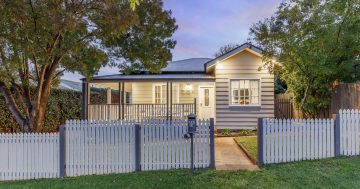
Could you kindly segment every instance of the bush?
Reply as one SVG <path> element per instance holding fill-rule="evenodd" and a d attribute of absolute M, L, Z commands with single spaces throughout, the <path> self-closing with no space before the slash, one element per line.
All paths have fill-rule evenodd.
<path fill-rule="evenodd" d="M 67 119 L 80 119 L 81 115 L 81 92 L 74 91 L 68 90 L 59 90 L 53 89 L 50 95 L 43 127 L 43 132 L 53 132 L 58 131 L 58 126 L 64 124 Z M 0 114 L 0 132 L 20 132 L 20 127 L 12 116 L 12 115 L 5 103 L 5 100 L 3 96 L 0 96 L 0 108 L 2 111 Z"/>

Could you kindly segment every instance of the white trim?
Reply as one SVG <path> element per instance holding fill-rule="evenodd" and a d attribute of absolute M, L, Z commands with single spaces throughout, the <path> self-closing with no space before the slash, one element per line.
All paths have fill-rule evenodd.
<path fill-rule="evenodd" d="M 167 86 L 166 82 L 165 84 L 163 83 L 153 83 L 152 86 L 152 103 L 155 104 L 155 88 L 156 86 L 160 86 L 161 87 L 160 93 L 161 101 L 164 101 L 162 100 L 162 96 L 163 94 L 162 95 L 163 90 L 162 87 L 166 86 L 165 87 Z M 175 103 L 179 103 L 180 95 L 180 89 L 179 84 L 173 83 L 172 87 L 173 85 L 173 87 L 177 87 L 177 98 L 175 102 Z M 174 99 L 173 100 L 174 102 Z"/>
<path fill-rule="evenodd" d="M 231 107 L 261 107 L 262 105 L 261 101 L 262 91 L 262 84 L 261 78 L 257 78 L 255 77 L 253 78 L 228 78 L 228 106 Z M 231 103 L 232 99 L 231 88 L 231 80 L 258 80 L 259 82 L 259 86 L 258 84 L 259 89 L 258 94 L 258 104 L 243 104 L 245 105 L 237 104 L 233 104 Z M 252 96 L 248 97 L 251 98 L 251 97 Z M 249 84 L 250 86 L 250 83 Z"/>
<path fill-rule="evenodd" d="M 200 117 L 201 110 L 199 109 L 201 108 L 200 103 L 201 102 L 200 99 L 200 89 L 203 88 L 212 88 L 213 90 L 213 105 L 212 103 L 213 111 L 213 116 L 216 120 L 216 99 L 217 101 L 216 96 L 216 85 L 198 85 L 198 95 L 197 93 L 198 99 L 196 103 L 197 103 L 198 111 L 200 112 L 196 112 L 200 115 L 198 116 Z"/>

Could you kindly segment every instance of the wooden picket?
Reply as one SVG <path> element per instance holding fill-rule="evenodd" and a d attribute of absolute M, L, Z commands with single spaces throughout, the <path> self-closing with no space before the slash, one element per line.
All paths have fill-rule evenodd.
<path fill-rule="evenodd" d="M 329 119 L 302 119 L 298 120 L 280 119 L 263 119 L 263 159 L 265 164 L 288 162 L 312 159 L 322 159 L 332 157 L 334 157 L 334 121 Z"/>
<path fill-rule="evenodd" d="M 0 147 L 1 151 L 0 156 L 0 180 L 20 180 L 24 179 L 47 178 L 55 178 L 59 176 L 59 138 L 58 133 L 14 133 L 10 134 L 6 133 L 7 134 L 0 134 Z"/>
<path fill-rule="evenodd" d="M 341 137 L 340 143 L 341 141 L 340 150 L 340 154 L 343 155 L 349 156 L 354 155 L 359 155 L 360 153 L 359 135 L 360 119 L 360 111 L 356 109 L 349 109 L 345 110 L 339 110 L 340 124 L 340 139 Z"/>
<path fill-rule="evenodd" d="M 135 123 L 130 121 L 98 121 L 76 120 L 71 120 L 66 122 L 65 132 L 66 140 L 65 138 L 66 152 L 66 176 L 73 176 L 99 174 L 124 173 L 135 171 Z"/>
<path fill-rule="evenodd" d="M 185 139 L 184 136 L 186 134 L 187 120 L 175 120 L 171 121 L 165 120 L 147 120 L 142 122 L 141 127 L 141 170 L 148 170 L 174 169 L 183 168 L 190 168 L 190 139 Z M 200 120 L 198 122 L 198 133 L 195 134 L 194 141 L 194 167 L 201 168 L 209 167 L 210 163 L 210 129 L 209 131 L 210 121 Z"/>

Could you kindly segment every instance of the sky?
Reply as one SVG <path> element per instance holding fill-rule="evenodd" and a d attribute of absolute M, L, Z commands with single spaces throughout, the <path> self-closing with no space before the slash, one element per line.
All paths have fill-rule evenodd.
<path fill-rule="evenodd" d="M 198 58 L 203 57 L 208 58 L 212 58 L 214 53 L 222 46 L 231 43 L 241 44 L 246 42 L 249 37 L 249 29 L 251 25 L 272 15 L 280 4 L 282 0 L 164 0 L 164 9 L 172 11 L 172 16 L 175 17 L 178 30 L 174 33 L 173 37 L 178 43 L 172 51 L 173 57 L 172 61 L 190 58 Z M 119 73 L 116 68 L 103 67 L 100 71 L 98 75 L 102 75 L 115 74 Z M 62 79 L 77 81 L 83 77 L 79 74 L 65 73 Z"/>

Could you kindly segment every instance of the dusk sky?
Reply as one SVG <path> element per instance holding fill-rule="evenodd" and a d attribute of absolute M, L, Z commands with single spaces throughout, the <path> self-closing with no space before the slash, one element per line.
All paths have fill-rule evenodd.
<path fill-rule="evenodd" d="M 229 43 L 236 43 L 241 44 L 247 41 L 250 26 L 258 21 L 271 16 L 276 10 L 282 0 L 164 0 L 164 8 L 167 10 L 171 9 L 178 26 L 178 30 L 174 33 L 173 38 L 178 42 L 173 52 L 173 60 L 177 60 L 198 57 L 204 57 L 211 58 L 216 51 L 222 46 Z M 119 69 L 105 67 L 101 69 L 98 75 L 117 74 Z M 65 73 L 63 79 L 78 81 L 82 76 L 78 74 Z"/>

